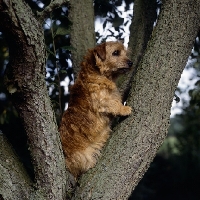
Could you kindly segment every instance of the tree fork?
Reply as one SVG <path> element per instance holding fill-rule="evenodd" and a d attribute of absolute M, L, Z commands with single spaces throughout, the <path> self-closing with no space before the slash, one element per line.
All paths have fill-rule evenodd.
<path fill-rule="evenodd" d="M 164 2 L 163 8 L 159 17 L 158 23 L 153 32 L 151 39 L 148 44 L 146 51 L 139 66 L 138 71 L 132 83 L 132 88 L 128 100 L 128 105 L 134 107 L 132 115 L 117 126 L 108 142 L 96 167 L 92 169 L 81 178 L 80 183 L 80 187 L 76 190 L 73 200 L 86 199 L 127 199 L 133 188 L 135 188 L 139 181 L 143 176 L 155 156 L 158 149 L 165 138 L 169 124 L 170 111 L 172 99 L 182 71 L 186 63 L 192 48 L 193 42 L 199 29 L 200 11 L 200 2 L 195 0 L 169 0 Z"/>

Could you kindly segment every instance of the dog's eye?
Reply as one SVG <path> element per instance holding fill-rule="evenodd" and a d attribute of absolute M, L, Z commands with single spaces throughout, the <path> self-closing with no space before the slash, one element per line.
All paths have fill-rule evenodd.
<path fill-rule="evenodd" d="M 119 50 L 115 50 L 112 54 L 114 56 L 119 56 L 120 52 Z"/>

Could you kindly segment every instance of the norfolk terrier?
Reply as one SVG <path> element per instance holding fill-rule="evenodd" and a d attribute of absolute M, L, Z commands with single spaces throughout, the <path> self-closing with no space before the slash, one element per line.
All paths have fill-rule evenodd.
<path fill-rule="evenodd" d="M 127 53 L 126 49 L 122 43 L 118 42 L 106 42 L 97 46 L 93 49 L 89 49 L 87 54 L 81 64 L 81 69 L 74 85 L 70 89 L 70 98 L 68 108 L 63 114 L 61 124 L 59 129 L 61 138 L 62 145 L 66 161 L 66 165 L 68 169 L 76 178 L 89 169 L 95 166 L 96 162 L 102 148 L 109 137 L 111 131 L 110 126 L 111 116 L 128 116 L 131 112 L 131 107 L 122 105 L 121 96 L 114 81 L 117 76 L 118 75 L 127 71 L 133 64 L 126 55 Z"/>

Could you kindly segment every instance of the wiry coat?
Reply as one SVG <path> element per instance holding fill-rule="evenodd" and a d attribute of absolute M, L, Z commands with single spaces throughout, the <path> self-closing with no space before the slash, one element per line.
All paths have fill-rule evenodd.
<path fill-rule="evenodd" d="M 125 71 L 131 67 L 132 63 L 126 55 L 126 51 L 123 45 L 119 42 L 108 42 L 100 45 L 88 51 L 88 52 L 81 64 L 81 70 L 75 83 L 70 90 L 70 99 L 68 109 L 64 112 L 59 130 L 60 132 L 63 149 L 66 160 L 66 165 L 70 172 L 76 177 L 80 175 L 96 164 L 98 156 L 100 155 L 100 151 L 107 140 L 110 132 L 110 116 L 123 115 L 129 115 L 131 112 L 131 108 L 122 104 L 121 101 L 121 97 L 113 80 L 117 74 Z"/>

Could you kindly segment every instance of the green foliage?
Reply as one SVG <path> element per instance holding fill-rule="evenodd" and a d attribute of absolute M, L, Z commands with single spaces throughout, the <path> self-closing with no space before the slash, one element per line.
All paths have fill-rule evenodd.
<path fill-rule="evenodd" d="M 70 32 L 68 28 L 62 25 L 61 27 L 61 25 L 59 26 L 58 27 L 56 31 L 53 36 L 54 37 L 58 35 L 65 35 L 63 36 L 68 35 L 69 35 Z"/>

